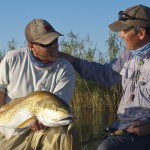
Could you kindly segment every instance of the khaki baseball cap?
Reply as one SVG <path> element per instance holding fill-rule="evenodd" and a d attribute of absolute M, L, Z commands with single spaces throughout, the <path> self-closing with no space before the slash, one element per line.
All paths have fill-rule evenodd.
<path fill-rule="evenodd" d="M 118 14 L 119 19 L 108 26 L 110 29 L 111 30 L 115 32 L 119 32 L 127 29 L 133 26 L 138 27 L 150 27 L 150 8 L 146 6 L 139 4 L 141 5 L 136 5 L 129 8 L 123 11 L 120 11 Z"/>
<path fill-rule="evenodd" d="M 55 30 L 50 23 L 45 20 L 41 19 L 33 19 L 32 21 L 28 23 L 25 29 L 25 33 L 26 39 L 28 42 L 37 42 L 43 44 L 48 44 L 52 42 L 54 40 L 60 36 L 64 36 L 63 35 Z"/>

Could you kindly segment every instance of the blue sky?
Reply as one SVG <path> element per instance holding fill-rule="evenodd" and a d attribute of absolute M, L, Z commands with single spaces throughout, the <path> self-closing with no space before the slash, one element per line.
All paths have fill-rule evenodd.
<path fill-rule="evenodd" d="M 108 0 L 1 0 L 0 7 L 0 16 L 1 20 L 0 33 L 0 50 L 7 50 L 8 41 L 10 41 L 13 37 L 17 43 L 17 47 L 24 46 L 25 37 L 24 32 L 25 27 L 32 19 L 37 18 L 45 19 L 51 23 L 54 27 L 57 30 L 61 33 L 65 35 L 71 31 L 78 33 L 81 38 L 85 38 L 88 34 L 92 41 L 98 45 L 99 50 L 106 51 L 106 42 L 105 42 L 108 38 L 109 33 L 108 24 L 112 23 L 113 21 L 117 20 L 117 15 L 120 10 L 123 10 L 129 7 L 137 4 L 141 4 L 145 5 L 150 6 L 150 0 L 112 0 L 114 1 Z"/>

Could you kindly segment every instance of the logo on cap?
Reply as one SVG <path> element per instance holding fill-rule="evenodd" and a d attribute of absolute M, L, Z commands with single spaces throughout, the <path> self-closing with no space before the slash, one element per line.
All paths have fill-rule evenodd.
<path fill-rule="evenodd" d="M 49 25 L 45 25 L 44 28 L 47 32 L 54 31 L 54 29 Z"/>

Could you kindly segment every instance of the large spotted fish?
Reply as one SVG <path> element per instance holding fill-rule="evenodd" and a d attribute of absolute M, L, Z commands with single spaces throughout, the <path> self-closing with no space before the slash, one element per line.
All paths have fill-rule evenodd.
<path fill-rule="evenodd" d="M 31 93 L 25 97 L 14 99 L 7 104 L 3 105 L 0 109 L 0 132 L 1 132 L 5 135 L 6 139 L 9 139 L 10 137 L 19 133 L 25 129 L 29 129 L 31 125 L 33 125 L 34 124 L 36 120 L 38 120 L 44 125 L 50 127 L 54 127 L 69 124 L 72 122 L 72 115 L 68 105 L 61 100 L 60 98 L 53 94 L 49 92 L 43 91 L 36 91 Z"/>

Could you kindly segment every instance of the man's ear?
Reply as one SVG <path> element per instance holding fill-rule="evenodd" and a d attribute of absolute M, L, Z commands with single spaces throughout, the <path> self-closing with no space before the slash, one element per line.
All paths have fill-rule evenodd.
<path fill-rule="evenodd" d="M 33 44 L 29 43 L 27 44 L 28 48 L 32 48 L 31 49 L 33 48 Z"/>
<path fill-rule="evenodd" d="M 143 28 L 141 28 L 139 32 L 140 38 L 141 39 L 145 38 L 146 34 L 146 30 Z"/>

